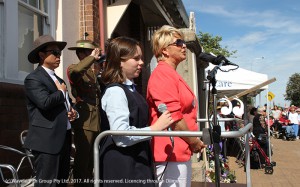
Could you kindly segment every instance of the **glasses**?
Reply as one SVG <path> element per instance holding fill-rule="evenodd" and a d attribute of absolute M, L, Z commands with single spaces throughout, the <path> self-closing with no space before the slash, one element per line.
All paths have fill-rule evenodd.
<path fill-rule="evenodd" d="M 172 45 L 176 45 L 178 47 L 184 47 L 182 46 L 187 44 L 186 43 L 185 41 L 181 39 L 177 39 L 174 43 L 169 44 L 168 46 Z"/>
<path fill-rule="evenodd" d="M 50 53 L 57 57 L 60 56 L 61 56 L 61 51 L 59 50 L 46 50 L 43 52 L 52 52 Z"/>

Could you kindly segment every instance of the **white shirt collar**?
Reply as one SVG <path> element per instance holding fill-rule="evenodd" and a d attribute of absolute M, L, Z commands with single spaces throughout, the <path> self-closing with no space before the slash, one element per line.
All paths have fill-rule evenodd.
<path fill-rule="evenodd" d="M 49 75 L 54 75 L 56 73 L 54 71 L 46 67 L 42 66 Z"/>
<path fill-rule="evenodd" d="M 135 85 L 134 82 L 130 81 L 132 80 L 127 79 L 122 83 L 129 86 L 134 85 Z"/>

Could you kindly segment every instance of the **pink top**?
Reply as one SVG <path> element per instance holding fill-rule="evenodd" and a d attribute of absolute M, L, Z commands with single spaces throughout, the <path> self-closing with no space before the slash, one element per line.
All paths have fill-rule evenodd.
<path fill-rule="evenodd" d="M 151 125 L 155 123 L 159 114 L 157 108 L 159 104 L 164 103 L 167 105 L 167 109 L 171 112 L 174 121 L 178 121 L 184 119 L 190 131 L 198 131 L 198 126 L 196 121 L 198 104 L 195 96 L 192 91 L 187 84 L 179 74 L 171 66 L 164 62 L 160 61 L 157 66 L 154 70 L 150 77 L 148 84 L 147 93 L 147 101 L 149 105 L 150 115 L 150 123 Z M 169 154 L 173 155 L 171 157 L 168 161 L 175 161 L 184 162 L 190 160 L 192 153 L 188 144 L 184 140 L 179 137 L 174 137 L 174 148 L 173 153 L 171 153 L 172 149 L 171 141 L 169 137 L 153 137 L 152 142 L 152 146 L 154 157 L 154 162 L 165 162 Z"/>

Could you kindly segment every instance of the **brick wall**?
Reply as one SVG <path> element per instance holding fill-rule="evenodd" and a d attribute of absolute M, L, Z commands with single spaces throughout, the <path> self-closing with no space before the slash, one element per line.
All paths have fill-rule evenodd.
<path fill-rule="evenodd" d="M 6 83 L 0 83 L 0 144 L 14 148 L 19 150 L 24 151 L 21 144 L 20 139 L 20 134 L 23 130 L 28 128 L 28 116 L 26 106 L 24 87 L 23 85 L 19 85 Z M 17 153 L 3 150 L 4 149 L 0 149 L 0 163 L 5 164 L 11 164 L 16 167 L 19 162 L 21 158 Z M 26 160 L 21 169 L 28 171 L 29 166 Z M 19 177 L 24 177 L 28 176 L 29 172 L 21 172 L 24 174 Z M 7 170 L 2 170 L 6 173 L 11 173 Z M 0 185 L 1 187 L 1 180 Z"/>
<path fill-rule="evenodd" d="M 99 0 L 80 0 L 80 38 L 84 38 L 83 37 L 86 33 L 86 39 L 92 40 L 93 41 L 97 44 L 99 45 L 100 41 L 100 36 L 99 17 Z"/>

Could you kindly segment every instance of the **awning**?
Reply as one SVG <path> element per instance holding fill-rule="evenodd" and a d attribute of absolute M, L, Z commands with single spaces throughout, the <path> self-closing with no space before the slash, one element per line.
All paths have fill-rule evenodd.
<path fill-rule="evenodd" d="M 236 67 L 234 66 L 222 66 L 221 69 L 229 72 L 224 72 L 220 70 L 217 71 L 216 78 L 217 82 L 216 85 L 217 93 L 218 97 L 223 97 L 225 96 L 229 98 L 247 90 L 252 89 L 251 92 L 247 93 L 250 96 L 255 96 L 261 92 L 262 91 L 268 88 L 267 84 L 262 86 L 263 87 L 257 87 L 256 86 L 268 81 L 268 76 L 265 74 L 263 74 L 251 71 L 241 68 L 231 71 L 227 71 Z M 216 66 L 211 64 L 205 69 L 205 70 L 207 76 L 208 71 L 213 69 Z M 253 87 L 256 87 L 256 88 L 257 89 L 253 89 Z"/>

